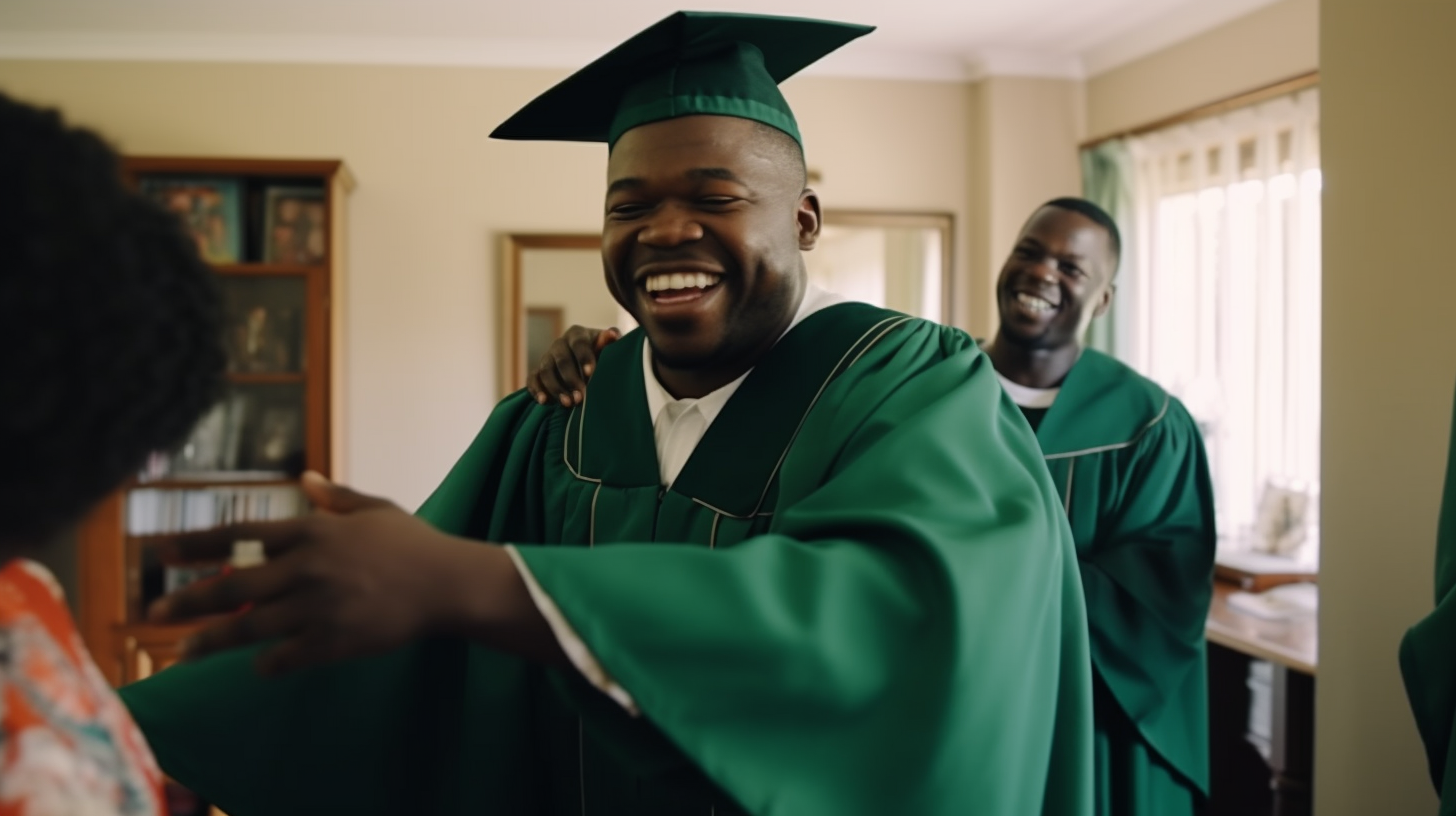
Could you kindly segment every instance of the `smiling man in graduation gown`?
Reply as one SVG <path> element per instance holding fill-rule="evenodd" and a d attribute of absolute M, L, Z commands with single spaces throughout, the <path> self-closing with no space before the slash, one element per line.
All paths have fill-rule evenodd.
<path fill-rule="evenodd" d="M 169 559 L 218 558 L 238 538 L 262 539 L 270 561 L 163 599 L 152 617 L 168 622 L 239 609 L 191 642 L 192 661 L 123 691 L 165 770 L 236 816 L 306 814 L 867 814 L 1088 814 L 1091 800 L 1091 688 L 1085 614 L 1069 528 L 1031 432 L 1003 393 L 988 360 L 962 332 L 807 290 L 802 255 L 819 235 L 819 201 L 806 187 L 798 129 L 776 83 L 869 29 L 827 22 L 742 15 L 677 13 L 539 97 L 495 132 L 500 138 L 601 140 L 610 146 L 602 255 L 608 289 L 643 326 L 601 355 L 589 400 L 569 411 L 539 406 L 525 391 L 507 398 L 418 516 L 311 476 L 303 484 L 322 512 L 302 521 L 251 524 L 182 540 Z"/>
<path fill-rule="evenodd" d="M 1073 529 L 1088 609 L 1094 674 L 1097 810 L 1099 816 L 1192 816 L 1208 794 L 1208 725 L 1204 628 L 1211 598 L 1216 536 L 1212 493 L 1203 441 L 1194 421 L 1179 401 L 1117 360 L 1081 345 L 1090 321 L 1109 306 L 1121 241 L 1114 220 L 1090 201 L 1068 198 L 1055 200 L 1033 213 L 998 278 L 999 332 L 985 348 L 1003 385 L 1033 426 Z"/>
<path fill-rule="evenodd" d="M 997 283 L 1000 331 L 986 349 L 1000 382 L 1034 429 L 1073 529 L 1088 608 L 1093 663 L 1096 725 L 1096 812 L 1101 816 L 1190 816 L 1208 795 L 1208 733 L 1204 626 L 1210 602 L 1216 538 L 1211 486 L 1201 434 L 1180 402 L 1121 362 L 1081 345 L 1088 325 L 1110 305 L 1121 240 L 1114 220 L 1091 201 L 1064 197 L 1039 208 L 1024 227 Z M 584 369 L 613 337 L 612 332 L 574 326 L 549 352 L 532 376 L 532 390 L 543 404 L 555 397 L 570 406 L 586 391 Z"/>
<path fill-rule="evenodd" d="M 1430 775 L 1441 801 L 1439 812 L 1442 816 L 1456 815 L 1456 795 L 1446 795 L 1445 786 L 1453 777 L 1456 752 L 1452 750 L 1456 726 L 1456 419 L 1454 419 L 1438 530 L 1435 570 L 1435 610 L 1407 632 L 1401 643 L 1399 662 L 1406 690 L 1427 755 Z"/>

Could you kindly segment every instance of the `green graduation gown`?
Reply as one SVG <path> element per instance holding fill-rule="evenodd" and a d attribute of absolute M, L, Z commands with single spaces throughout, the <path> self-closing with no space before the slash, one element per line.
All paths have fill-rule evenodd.
<path fill-rule="evenodd" d="M 1093 665 L 1096 724 L 1097 813 L 1112 816 L 1188 816 L 1208 791 L 1208 726 L 1204 629 L 1211 598 L 1216 535 L 1210 478 L 1202 439 L 1196 424 L 1179 401 L 1119 361 L 1088 348 L 1074 366 L 1036 431 L 1065 507 L 1075 539 L 1088 610 Z"/>
<path fill-rule="evenodd" d="M 1444 796 L 1444 782 L 1453 778 L 1452 763 L 1456 761 L 1456 751 L 1452 751 L 1456 720 L 1456 416 L 1453 425 L 1438 531 L 1435 570 L 1435 609 L 1407 632 L 1401 643 L 1399 661 L 1405 686 L 1428 758 L 1430 775 L 1441 801 L 1439 813 L 1443 816 L 1456 816 L 1456 796 Z"/>
<path fill-rule="evenodd" d="M 445 530 L 483 540 L 514 542 L 530 569 L 607 671 L 632 694 L 643 715 L 635 719 L 572 671 L 549 670 L 457 640 L 426 640 L 391 654 L 262 681 L 251 672 L 249 649 L 178 667 L 122 691 L 165 771 L 236 816 L 312 814 L 751 814 L 787 816 L 1091 813 L 1091 686 L 1085 615 L 1069 530 L 1033 437 L 1000 388 L 987 359 L 963 333 L 859 304 L 840 304 L 811 315 L 781 340 L 730 398 L 670 489 L 661 488 L 642 375 L 640 332 L 604 351 L 586 403 L 573 411 L 538 407 L 523 392 L 506 399 L 420 514 Z"/>

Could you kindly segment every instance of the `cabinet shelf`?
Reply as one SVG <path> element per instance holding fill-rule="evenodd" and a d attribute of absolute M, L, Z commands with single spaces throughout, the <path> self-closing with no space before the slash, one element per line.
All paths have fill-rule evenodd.
<path fill-rule="evenodd" d="M 304 276 L 312 274 L 325 275 L 329 274 L 329 266 L 325 264 L 291 264 L 256 262 L 213 264 L 213 269 L 220 274 L 231 275 L 271 275 L 280 276 L 289 275 Z"/>
<path fill-rule="evenodd" d="M 225 472 L 194 478 L 189 476 L 171 477 L 149 480 L 135 479 L 127 483 L 127 489 L 153 488 L 164 489 L 202 489 L 216 487 L 272 487 L 297 485 L 297 479 L 281 472 L 269 472 L 256 476 L 246 475 L 250 472 L 239 471 L 230 473 Z"/>
<path fill-rule="evenodd" d="M 297 384 L 303 384 L 307 382 L 307 374 L 302 372 L 259 373 L 228 372 L 227 377 L 228 382 L 237 385 Z"/>

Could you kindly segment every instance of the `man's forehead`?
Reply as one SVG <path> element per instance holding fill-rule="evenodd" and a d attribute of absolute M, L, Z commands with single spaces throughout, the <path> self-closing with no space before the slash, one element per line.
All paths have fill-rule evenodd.
<path fill-rule="evenodd" d="M 702 180 L 717 179 L 742 181 L 759 169 L 773 167 L 772 155 L 759 140 L 745 137 L 741 130 L 736 134 L 710 130 L 717 125 L 709 125 L 710 129 L 686 134 L 668 131 L 644 134 L 640 139 L 630 141 L 633 131 L 626 134 L 609 156 L 607 172 L 609 184 L 628 177 L 643 178 L 682 177 Z"/>
<path fill-rule="evenodd" d="M 716 180 L 744 185 L 749 183 L 728 167 L 690 167 L 675 175 L 685 180 L 698 182 Z M 608 192 L 641 188 L 649 185 L 649 179 L 639 175 L 631 175 L 626 172 L 609 176 L 608 185 Z"/>
<path fill-rule="evenodd" d="M 1057 207 L 1047 206 L 1037 211 L 1027 223 L 1022 233 L 1022 238 L 1033 240 L 1046 245 L 1064 247 L 1072 251 L 1085 253 L 1093 250 L 1110 248 L 1110 236 L 1104 227 L 1081 213 Z"/>

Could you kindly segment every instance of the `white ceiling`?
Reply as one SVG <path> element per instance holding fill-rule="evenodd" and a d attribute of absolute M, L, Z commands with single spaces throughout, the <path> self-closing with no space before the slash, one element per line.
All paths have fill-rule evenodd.
<path fill-rule="evenodd" d="M 249 0 L 0 0 L 0 58 L 132 59 L 496 65 L 575 68 L 681 6 L 679 0 Z M 773 0 L 719 0 L 714 4 L 687 8 L 787 14 L 879 25 L 875 34 L 851 44 L 810 71 L 821 74 L 958 80 L 988 75 L 1091 76 L 1240 17 L 1274 0 L 801 0 L 791 5 Z"/>

